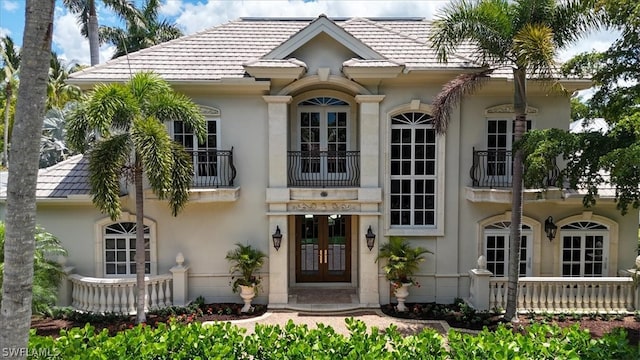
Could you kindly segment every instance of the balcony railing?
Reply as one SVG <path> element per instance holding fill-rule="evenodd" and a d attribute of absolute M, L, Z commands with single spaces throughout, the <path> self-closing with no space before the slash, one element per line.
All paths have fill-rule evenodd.
<path fill-rule="evenodd" d="M 291 187 L 358 187 L 360 183 L 360 151 L 288 151 L 288 185 Z"/>
<path fill-rule="evenodd" d="M 194 170 L 193 181 L 192 187 L 196 188 L 208 188 L 233 187 L 236 176 L 236 169 L 233 160 L 233 147 L 229 150 L 219 150 L 193 151 L 186 151 L 192 158 Z"/>
<path fill-rule="evenodd" d="M 473 148 L 473 164 L 470 170 L 470 176 L 472 180 L 473 187 L 482 188 L 507 188 L 512 186 L 513 162 L 512 151 L 508 150 L 477 150 Z M 545 179 L 546 186 L 555 186 L 560 172 L 555 162 L 555 159 L 551 159 L 554 167 Z"/>

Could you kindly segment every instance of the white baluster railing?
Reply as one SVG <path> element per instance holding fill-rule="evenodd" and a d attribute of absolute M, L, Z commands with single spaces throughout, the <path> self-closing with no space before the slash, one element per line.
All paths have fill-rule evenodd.
<path fill-rule="evenodd" d="M 87 277 L 75 274 L 70 274 L 69 278 L 72 284 L 72 305 L 76 310 L 91 312 L 106 312 L 136 314 L 136 278 L 101 278 Z M 162 275 L 145 277 L 145 309 L 148 310 L 172 306 L 172 274 Z"/>
<path fill-rule="evenodd" d="M 610 313 L 621 313 L 639 310 L 634 308 L 634 285 L 632 277 L 595 277 L 591 278 L 559 277 L 521 277 L 518 282 L 518 312 L 553 312 L 557 313 L 570 312 L 585 313 L 589 312 Z M 491 309 L 502 309 L 506 308 L 507 288 L 507 278 L 493 278 L 489 281 L 490 293 L 489 305 Z"/>

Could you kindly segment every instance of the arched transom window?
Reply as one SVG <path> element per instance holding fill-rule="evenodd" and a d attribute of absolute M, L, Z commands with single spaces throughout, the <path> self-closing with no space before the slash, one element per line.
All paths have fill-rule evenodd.
<path fill-rule="evenodd" d="M 484 226 L 484 243 L 485 256 L 487 260 L 487 269 L 493 273 L 493 276 L 500 277 L 508 276 L 510 228 L 512 222 L 506 221 L 501 221 Z M 531 276 L 532 272 L 532 243 L 533 233 L 531 227 L 523 223 L 522 225 L 520 248 L 519 271 L 519 276 Z"/>
<path fill-rule="evenodd" d="M 104 273 L 108 276 L 121 276 L 136 275 L 136 269 L 135 257 L 136 251 L 136 223 L 132 222 L 120 222 L 105 226 L 103 236 L 105 262 L 104 260 Z M 149 227 L 144 225 L 145 251 L 145 273 L 150 275 L 151 271 L 150 240 L 150 232 Z"/>
<path fill-rule="evenodd" d="M 561 227 L 562 250 L 561 254 L 562 270 L 562 276 L 579 277 L 596 277 L 603 276 L 607 273 L 609 240 L 609 230 L 607 226 L 596 222 L 588 221 L 578 221 L 567 224 Z"/>
<path fill-rule="evenodd" d="M 390 185 L 390 222 L 392 227 L 435 227 L 437 222 L 436 216 L 437 210 L 437 150 L 438 142 L 431 115 L 423 112 L 404 112 L 391 117 L 391 137 L 390 144 L 391 148 L 390 161 L 391 180 Z"/>

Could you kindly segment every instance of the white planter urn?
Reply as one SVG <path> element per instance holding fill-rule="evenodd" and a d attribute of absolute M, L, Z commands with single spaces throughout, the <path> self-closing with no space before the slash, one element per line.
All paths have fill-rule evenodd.
<path fill-rule="evenodd" d="M 252 300 L 256 295 L 255 290 L 255 286 L 248 286 L 240 285 L 240 295 L 244 302 L 245 303 L 241 310 L 241 312 L 250 312 L 251 310 L 251 304 Z"/>
<path fill-rule="evenodd" d="M 405 306 L 405 302 L 406 298 L 409 294 L 409 287 L 412 286 L 412 283 L 404 283 L 399 287 L 395 288 L 394 293 L 394 294 L 397 299 L 398 303 L 397 308 L 396 308 L 398 312 L 405 312 L 409 309 Z"/>

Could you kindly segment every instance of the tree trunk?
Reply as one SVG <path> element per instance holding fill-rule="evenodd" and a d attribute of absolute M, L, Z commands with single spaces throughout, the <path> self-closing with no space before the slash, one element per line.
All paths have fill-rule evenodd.
<path fill-rule="evenodd" d="M 90 56 L 91 66 L 97 65 L 100 61 L 99 56 L 99 47 L 98 22 L 96 10 L 95 5 L 95 0 L 90 0 L 89 5 L 89 14 L 87 26 L 87 36 L 89 41 L 90 51 Z"/>
<path fill-rule="evenodd" d="M 6 95 L 4 114 L 4 143 L 2 165 L 4 166 L 8 166 L 8 155 L 9 121 L 9 117 L 11 98 L 12 94 L 11 79 L 7 79 L 7 84 L 5 90 L 5 97 Z"/>
<path fill-rule="evenodd" d="M 523 202 L 523 157 L 521 149 L 513 152 L 512 201 L 512 208 L 509 247 L 509 257 L 507 303 L 506 308 L 505 318 L 513 321 L 517 321 L 517 298 L 519 270 L 521 229 Z M 526 131 L 526 110 L 527 106 L 526 93 L 526 73 L 524 69 L 514 69 L 514 105 L 515 119 L 514 144 L 520 140 Z"/>
<path fill-rule="evenodd" d="M 39 148 L 45 108 L 53 26 L 54 1 L 27 0 L 25 11 L 26 18 L 22 52 L 21 72 L 13 133 L 13 145 L 10 150 L 12 164 L 8 176 L 5 244 L 4 253 L 4 275 L 0 316 L 0 355 L 23 360 L 27 355 L 27 346 L 31 319 L 34 249 L 35 245 L 36 205 L 35 196 L 38 166 Z"/>
<path fill-rule="evenodd" d="M 136 322 L 141 323 L 146 322 L 145 305 L 146 286 L 145 285 L 145 252 L 144 229 L 144 209 L 143 204 L 144 199 L 143 188 L 143 170 L 140 158 L 136 153 L 134 174 L 134 178 L 136 202 L 136 250 L 135 254 L 136 270 L 137 304 L 136 310 L 137 310 Z"/>

